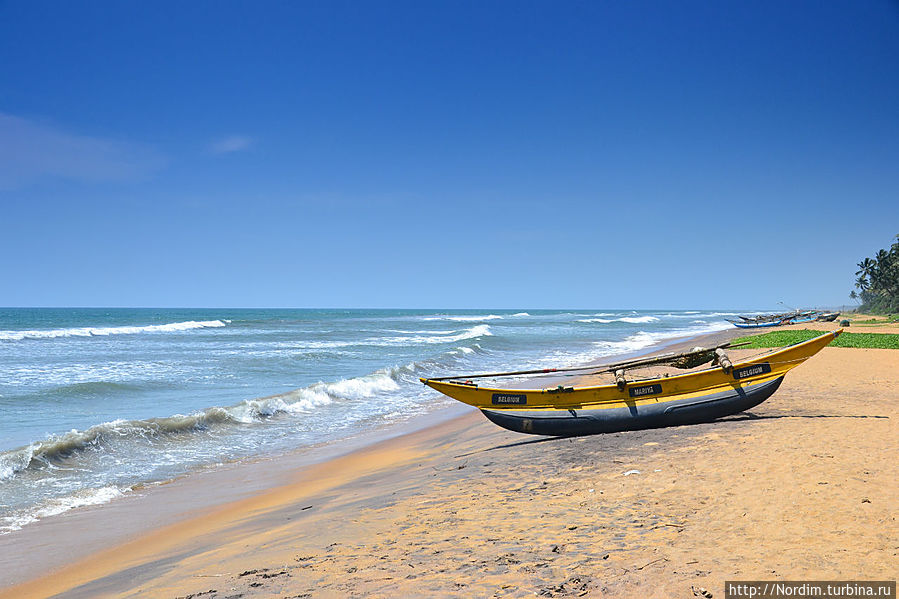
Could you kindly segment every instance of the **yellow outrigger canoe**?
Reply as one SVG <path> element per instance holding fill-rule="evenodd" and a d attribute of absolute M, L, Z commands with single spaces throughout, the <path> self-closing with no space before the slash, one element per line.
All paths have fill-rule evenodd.
<path fill-rule="evenodd" d="M 649 363 L 653 360 L 633 361 L 595 372 L 615 372 L 617 383 L 591 386 L 536 389 L 509 389 L 482 387 L 467 379 L 490 375 L 477 375 L 420 379 L 425 384 L 458 401 L 479 408 L 490 421 L 512 431 L 545 435 L 568 436 L 614 432 L 706 422 L 752 408 L 763 402 L 777 390 L 787 372 L 818 352 L 843 331 L 839 329 L 815 338 L 732 364 L 721 351 L 719 365 L 690 373 L 627 381 L 623 374 L 625 367 Z"/>

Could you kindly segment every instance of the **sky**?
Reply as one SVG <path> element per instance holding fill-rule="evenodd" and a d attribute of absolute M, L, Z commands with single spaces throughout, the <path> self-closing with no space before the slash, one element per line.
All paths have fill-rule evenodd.
<path fill-rule="evenodd" d="M 849 305 L 856 262 L 890 245 L 899 230 L 899 1 L 530 2 L 526 1 L 294 2 L 0 2 L 0 306 L 527 308 L 763 308 Z"/>

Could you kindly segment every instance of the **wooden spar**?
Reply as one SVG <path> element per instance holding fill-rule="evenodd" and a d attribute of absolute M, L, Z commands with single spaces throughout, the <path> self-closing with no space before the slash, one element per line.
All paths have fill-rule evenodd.
<path fill-rule="evenodd" d="M 624 376 L 624 369 L 615 370 L 614 374 L 616 381 L 616 385 L 619 391 L 623 391 L 626 387 L 626 380 Z"/>
<path fill-rule="evenodd" d="M 581 371 L 589 367 L 577 367 L 579 368 L 555 369 L 543 369 L 519 371 L 494 373 L 490 373 L 467 375 L 457 375 L 441 377 L 432 377 L 425 380 L 438 381 L 456 379 L 490 378 L 495 377 L 537 374 L 544 374 L 562 372 Z"/>
<path fill-rule="evenodd" d="M 663 363 L 682 357 L 713 351 L 725 348 L 734 348 L 749 344 L 749 342 L 734 344 L 729 342 L 710 348 L 695 348 L 687 352 L 662 354 L 658 356 L 609 364 L 555 369 L 542 369 L 492 373 L 435 377 L 425 379 L 434 381 L 453 380 L 459 379 L 466 380 L 478 378 L 492 378 L 508 376 L 593 371 L 586 374 L 598 374 L 612 372 L 616 370 Z"/>
<path fill-rule="evenodd" d="M 732 363 L 723 349 L 719 348 L 715 349 L 716 360 L 717 364 L 721 366 L 725 373 L 729 374 L 733 366 Z"/>

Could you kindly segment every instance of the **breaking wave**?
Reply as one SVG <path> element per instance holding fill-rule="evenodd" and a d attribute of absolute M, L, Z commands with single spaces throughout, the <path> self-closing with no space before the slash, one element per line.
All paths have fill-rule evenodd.
<path fill-rule="evenodd" d="M 484 336 L 493 336 L 489 325 L 483 324 L 469 328 L 445 331 L 441 330 L 413 330 L 391 329 L 386 332 L 399 333 L 406 336 L 369 337 L 364 339 L 340 341 L 328 341 L 302 340 L 286 344 L 280 349 L 291 350 L 333 350 L 343 348 L 366 346 L 371 347 L 385 347 L 452 343 Z"/>
<path fill-rule="evenodd" d="M 379 345 L 435 344 L 455 342 L 485 336 L 492 336 L 489 325 L 484 324 L 460 331 L 421 331 L 421 333 L 430 333 L 425 335 L 417 335 L 409 337 L 383 337 L 372 340 L 372 344 Z"/>
<path fill-rule="evenodd" d="M 0 453 L 0 481 L 8 479 L 29 468 L 52 468 L 61 461 L 86 450 L 103 450 L 122 442 L 157 442 L 168 436 L 201 431 L 212 431 L 218 426 L 230 424 L 249 424 L 261 422 L 280 413 L 293 414 L 309 413 L 322 406 L 341 401 L 356 401 L 399 390 L 401 383 L 413 381 L 415 375 L 423 366 L 413 363 L 405 366 L 381 369 L 367 375 L 328 383 L 321 382 L 281 394 L 244 401 L 228 407 L 216 406 L 186 415 L 178 414 L 167 417 L 138 420 L 116 420 L 99 424 L 83 430 L 72 430 L 20 448 Z"/>
<path fill-rule="evenodd" d="M 734 316 L 741 313 L 729 312 L 708 312 L 690 311 L 688 312 L 684 312 L 680 314 L 667 313 L 661 316 L 668 318 L 683 319 L 698 318 L 706 318 L 726 316 Z M 753 312 L 745 312 L 741 314 L 756 314 Z"/>
<path fill-rule="evenodd" d="M 118 335 L 126 335 L 146 333 L 166 333 L 187 331 L 197 329 L 225 327 L 231 321 L 215 320 L 208 321 L 188 321 L 171 323 L 160 325 L 134 326 L 104 327 L 84 327 L 42 330 L 10 330 L 0 331 L 0 341 L 19 341 L 27 339 L 49 339 L 65 337 L 88 337 Z"/>
<path fill-rule="evenodd" d="M 635 324 L 641 324 L 646 323 L 655 322 L 659 320 L 659 318 L 652 316 L 640 316 L 636 317 L 623 317 L 617 320 L 623 322 Z"/>
<path fill-rule="evenodd" d="M 594 342 L 594 347 L 604 352 L 608 355 L 634 352 L 651 346 L 665 340 L 688 336 L 710 333 L 731 328 L 729 323 L 723 322 L 709 323 L 701 326 L 653 332 L 639 331 L 620 341 L 604 341 Z"/>
<path fill-rule="evenodd" d="M 659 318 L 652 316 L 638 316 L 636 317 L 624 317 L 613 319 L 596 318 L 582 319 L 577 320 L 577 322 L 588 323 L 597 323 L 608 324 L 614 322 L 621 322 L 633 324 L 641 324 L 659 321 Z"/>
<path fill-rule="evenodd" d="M 428 321 L 438 321 L 442 320 L 460 322 L 478 322 L 490 320 L 496 320 L 505 318 L 501 315 L 490 314 L 488 315 L 461 316 L 439 315 L 441 316 L 424 317 L 423 320 Z M 516 316 L 521 316 L 526 314 L 522 313 Z"/>

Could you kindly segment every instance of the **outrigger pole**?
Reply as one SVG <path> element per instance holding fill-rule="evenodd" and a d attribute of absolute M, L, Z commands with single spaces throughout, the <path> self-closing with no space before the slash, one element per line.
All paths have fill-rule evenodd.
<path fill-rule="evenodd" d="M 740 347 L 749 344 L 749 342 L 734 344 L 728 342 L 711 348 L 697 348 L 686 352 L 662 354 L 654 357 L 609 364 L 566 368 L 541 369 L 479 374 L 438 377 L 432 377 L 424 380 L 437 381 L 482 378 L 492 378 L 523 375 L 574 372 L 592 370 L 591 374 L 599 374 L 627 368 L 657 364 L 697 355 L 712 353 L 717 355 L 717 350 Z"/>

